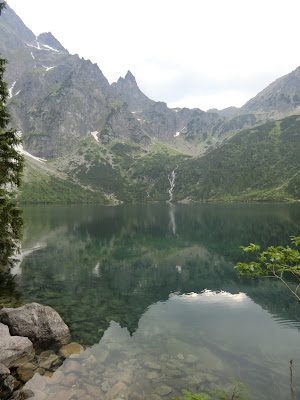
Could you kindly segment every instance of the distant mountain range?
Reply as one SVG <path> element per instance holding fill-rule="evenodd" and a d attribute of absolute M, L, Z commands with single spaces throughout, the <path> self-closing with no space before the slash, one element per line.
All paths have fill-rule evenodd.
<path fill-rule="evenodd" d="M 36 37 L 8 5 L 6 10 L 0 18 L 0 52 L 9 62 L 5 76 L 9 90 L 8 105 L 13 127 L 22 133 L 24 152 L 27 164 L 19 199 L 24 202 L 94 202 L 107 203 L 152 201 L 156 200 L 165 201 L 170 198 L 170 176 L 174 169 L 175 183 L 172 193 L 174 200 L 188 201 L 227 200 L 283 200 L 300 198 L 297 186 L 300 154 L 298 117 L 300 109 L 300 68 L 277 80 L 240 108 L 230 107 L 223 110 L 212 109 L 207 112 L 197 109 L 180 108 L 172 109 L 162 102 L 155 102 L 142 93 L 132 73 L 128 71 L 125 77 L 110 85 L 97 65 L 76 55 L 71 55 L 51 33 L 44 33 Z"/>

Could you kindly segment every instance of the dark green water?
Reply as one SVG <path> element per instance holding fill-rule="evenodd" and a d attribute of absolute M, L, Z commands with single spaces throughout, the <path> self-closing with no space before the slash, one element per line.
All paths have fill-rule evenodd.
<path fill-rule="evenodd" d="M 258 242 L 264 247 L 270 245 L 288 244 L 290 235 L 300 235 L 300 205 L 245 205 L 188 205 L 152 204 L 152 205 L 107 207 L 89 206 L 55 206 L 25 207 L 24 214 L 27 226 L 24 239 L 22 262 L 12 271 L 17 275 L 10 284 L 11 298 L 17 303 L 36 301 L 55 308 L 70 327 L 73 339 L 89 348 L 81 355 L 82 371 L 81 378 L 105 390 L 120 381 L 125 382 L 131 392 L 139 392 L 145 399 L 170 398 L 179 394 L 182 388 L 197 392 L 206 387 L 213 388 L 227 386 L 230 376 L 240 380 L 256 392 L 252 399 L 289 399 L 289 360 L 293 357 L 296 386 L 300 376 L 300 340 L 299 325 L 290 314 L 300 315 L 300 306 L 277 281 L 271 280 L 239 280 L 233 267 L 237 261 L 245 260 L 238 246 Z M 89 369 L 87 361 L 92 354 L 94 366 Z M 300 397 L 300 387 L 296 387 L 296 392 Z M 49 385 L 49 394 L 55 385 Z"/>

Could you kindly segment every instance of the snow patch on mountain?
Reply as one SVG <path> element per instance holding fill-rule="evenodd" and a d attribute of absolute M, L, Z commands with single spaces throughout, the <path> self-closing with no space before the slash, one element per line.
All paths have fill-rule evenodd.
<path fill-rule="evenodd" d="M 25 150 L 24 149 L 22 144 L 19 144 L 16 148 L 16 150 L 21 154 L 30 157 L 35 160 L 40 162 L 43 163 L 47 162 L 47 160 L 37 157 L 31 154 Z M 19 138 L 21 138 L 23 132 L 19 131 L 16 133 Z"/>
<path fill-rule="evenodd" d="M 38 46 L 32 44 L 26 43 L 27 46 L 30 47 L 34 48 L 38 50 L 42 50 L 39 45 L 39 44 L 38 42 Z"/>
<path fill-rule="evenodd" d="M 48 67 L 43 65 L 43 66 L 46 70 L 46 72 L 50 71 L 52 69 L 56 67 L 54 66 Z"/>
<path fill-rule="evenodd" d="M 16 83 L 16 80 L 8 90 L 8 98 L 14 97 L 13 96 L 13 89 Z"/>
<path fill-rule="evenodd" d="M 98 131 L 93 131 L 95 132 L 91 132 L 91 134 L 97 142 L 99 142 L 98 135 L 97 137 Z"/>
<path fill-rule="evenodd" d="M 179 131 L 176 132 L 174 136 L 175 137 L 176 137 L 180 136 L 181 132 L 185 129 L 187 128 L 185 127 L 183 128 Z"/>
<path fill-rule="evenodd" d="M 43 44 L 42 46 L 46 48 L 46 50 L 51 50 L 57 53 L 60 53 L 60 51 L 56 49 L 53 48 L 53 47 Z"/>

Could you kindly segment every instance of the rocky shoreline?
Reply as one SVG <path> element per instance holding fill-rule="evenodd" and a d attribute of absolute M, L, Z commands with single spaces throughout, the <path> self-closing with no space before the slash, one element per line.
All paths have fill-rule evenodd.
<path fill-rule="evenodd" d="M 72 354 L 80 353 L 83 347 L 76 343 L 70 343 L 70 334 L 69 329 L 57 312 L 53 308 L 35 303 L 31 303 L 18 308 L 4 308 L 0 310 L 0 399 L 5 400 L 9 399 L 16 400 L 23 400 L 37 395 L 29 389 L 23 390 L 24 384 L 30 380 L 36 373 L 50 378 L 58 367 L 62 365 L 63 361 Z"/>
<path fill-rule="evenodd" d="M 196 393 L 206 388 L 212 389 L 227 388 L 223 376 L 225 366 L 222 360 L 206 347 L 190 344 L 175 336 L 162 335 L 158 327 L 153 330 L 151 324 L 144 327 L 133 341 L 127 329 L 123 328 L 116 322 L 112 322 L 100 342 L 84 349 L 79 343 L 67 343 L 70 338 L 69 330 L 54 309 L 33 303 L 19 308 L 0 310 L 0 400 L 76 400 L 117 400 L 155 400 L 170 399 L 180 395 L 183 387 Z M 31 337 L 20 336 L 21 332 Z M 15 343 L 24 345 L 18 348 Z M 14 332 L 19 332 L 14 337 Z"/>

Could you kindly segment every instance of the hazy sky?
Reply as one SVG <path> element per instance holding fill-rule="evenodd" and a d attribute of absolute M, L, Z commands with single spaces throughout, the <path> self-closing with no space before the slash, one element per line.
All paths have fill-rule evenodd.
<path fill-rule="evenodd" d="M 136 78 L 141 90 L 150 98 L 167 102 L 170 107 L 198 107 L 204 110 L 214 107 L 221 109 L 232 105 L 240 106 L 277 78 L 290 72 L 300 65 L 299 43 L 300 35 L 299 27 L 300 1 L 294 0 L 132 0 L 7 0 L 8 3 L 35 34 L 51 31 L 56 38 L 71 52 L 97 63 L 109 81 L 113 82 L 130 70 Z"/>

